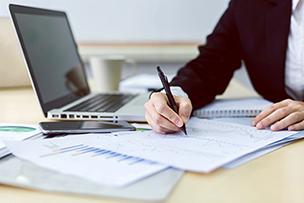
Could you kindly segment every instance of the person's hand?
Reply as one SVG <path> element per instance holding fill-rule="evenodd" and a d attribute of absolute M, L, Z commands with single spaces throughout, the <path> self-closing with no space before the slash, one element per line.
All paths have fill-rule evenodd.
<path fill-rule="evenodd" d="M 180 131 L 180 127 L 182 127 L 184 123 L 188 121 L 192 111 L 192 105 L 190 99 L 186 98 L 187 97 L 174 96 L 177 105 L 179 110 L 178 114 L 173 111 L 167 104 L 167 96 L 163 93 L 157 92 L 159 93 L 153 93 L 149 101 L 145 103 L 145 117 L 147 121 L 154 131 L 162 134 L 175 132 Z"/>
<path fill-rule="evenodd" d="M 258 115 L 253 121 L 253 125 L 257 127 L 257 129 L 263 129 L 269 127 L 270 127 L 271 130 L 276 131 L 284 129 L 293 130 L 303 130 L 304 128 L 304 102 L 291 100 L 292 99 L 287 99 L 285 100 L 274 104 L 267 108 Z"/>

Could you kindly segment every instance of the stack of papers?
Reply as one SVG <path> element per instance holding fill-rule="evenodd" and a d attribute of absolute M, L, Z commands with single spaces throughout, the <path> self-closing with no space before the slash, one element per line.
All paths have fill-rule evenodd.
<path fill-rule="evenodd" d="M 85 173 L 85 169 L 97 167 L 99 171 L 94 176 L 96 181 L 96 176 L 104 167 L 106 163 L 104 158 L 99 159 L 99 153 L 104 153 L 115 160 L 133 160 L 145 163 L 150 161 L 152 169 L 146 166 L 140 166 L 142 171 L 154 172 L 168 166 L 190 171 L 207 173 L 224 166 L 228 163 L 296 134 L 298 132 L 286 131 L 273 132 L 269 130 L 258 130 L 253 127 L 225 122 L 193 118 L 187 124 L 188 137 L 181 133 L 165 135 L 158 134 L 152 131 L 134 132 L 122 132 L 105 135 L 98 134 L 82 135 L 64 138 L 60 138 L 44 141 L 10 142 L 6 144 L 12 152 L 17 156 L 35 163 L 42 166 L 58 170 L 87 178 L 90 178 L 90 174 Z M 143 177 L 149 173 L 141 174 L 138 169 L 138 177 Z M 134 177 L 131 173 L 126 173 L 125 176 Z M 109 173 L 110 176 L 116 173 Z M 76 157 L 84 157 L 79 159 Z M 154 162 L 161 163 L 159 165 Z"/>
<path fill-rule="evenodd" d="M 30 161 L 35 164 L 65 174 L 72 175 L 89 180 L 100 185 L 115 187 L 122 187 L 168 168 L 168 166 L 139 158 L 125 155 L 98 147 L 89 142 L 81 142 L 87 138 L 90 139 L 91 135 L 82 136 L 80 137 L 75 135 L 71 137 L 59 138 L 20 142 L 7 141 L 6 145 L 15 156 Z M 112 134 L 103 134 L 95 136 L 99 137 L 112 137 Z"/>
<path fill-rule="evenodd" d="M 288 131 L 273 132 L 269 130 L 257 130 L 256 128 L 237 124 L 193 118 L 187 125 L 188 136 L 185 136 L 181 133 L 169 135 L 161 135 L 152 131 L 140 132 L 134 132 L 118 133 L 112 137 L 95 137 L 94 143 L 99 146 L 114 151 L 124 154 L 135 156 L 165 164 L 185 170 L 207 173 L 225 165 L 230 162 L 247 154 L 251 153 L 268 145 L 288 137 L 297 133 Z M 94 137 L 92 137 L 89 142 L 93 142 Z"/>
<path fill-rule="evenodd" d="M 53 170 L 47 169 L 26 161 L 20 159 L 16 157 L 10 156 L 0 161 L 0 183 L 29 189 L 40 190 L 50 192 L 56 192 L 83 195 L 91 195 L 99 197 L 109 197 L 134 199 L 143 201 L 156 202 L 161 202 L 170 194 L 174 187 L 183 175 L 183 172 L 179 170 L 171 168 L 165 170 L 155 175 L 150 176 L 142 180 L 125 187 L 108 187 L 70 175 L 59 173 Z"/>
<path fill-rule="evenodd" d="M 291 136 L 281 140 L 268 145 L 258 150 L 251 153 L 245 155 L 225 165 L 224 168 L 231 169 L 239 166 L 247 162 L 274 151 L 291 143 L 297 140 L 304 138 L 304 131 L 299 131 L 298 133 L 294 134 Z M 251 126 L 252 120 L 254 118 L 237 118 L 233 117 L 235 118 L 215 118 L 214 120 L 232 123 L 235 123 L 248 126 Z"/>

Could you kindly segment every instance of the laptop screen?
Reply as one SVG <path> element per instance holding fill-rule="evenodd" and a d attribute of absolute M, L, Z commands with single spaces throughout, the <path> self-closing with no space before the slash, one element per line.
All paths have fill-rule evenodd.
<path fill-rule="evenodd" d="M 45 112 L 53 108 L 60 107 L 89 93 L 89 87 L 85 75 L 83 66 L 79 56 L 77 48 L 66 16 L 63 12 L 59 12 L 39 9 L 27 9 L 23 7 L 22 12 L 14 12 L 13 18 L 23 50 L 24 54 L 26 58 L 33 82 L 41 104 L 43 105 Z"/>

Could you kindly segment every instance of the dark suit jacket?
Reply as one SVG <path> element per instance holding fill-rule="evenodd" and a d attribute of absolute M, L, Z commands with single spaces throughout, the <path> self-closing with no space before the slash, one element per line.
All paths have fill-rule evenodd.
<path fill-rule="evenodd" d="M 171 81 L 171 85 L 180 86 L 189 96 L 195 109 L 212 101 L 216 95 L 223 93 L 232 77 L 234 71 L 240 67 L 242 61 L 244 62 L 253 85 L 256 91 L 265 98 L 274 102 L 289 98 L 285 90 L 285 60 L 288 42 L 288 38 L 290 27 L 290 18 L 292 10 L 292 0 L 231 0 L 229 6 L 217 24 L 212 34 L 207 37 L 207 41 L 205 45 L 199 47 L 199 56 L 185 65 L 178 73 L 176 77 Z"/>

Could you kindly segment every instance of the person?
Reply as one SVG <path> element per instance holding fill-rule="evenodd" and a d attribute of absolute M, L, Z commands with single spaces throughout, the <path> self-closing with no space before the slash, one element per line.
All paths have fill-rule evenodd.
<path fill-rule="evenodd" d="M 213 101 L 216 95 L 223 93 L 232 77 L 235 70 L 241 67 L 241 61 L 245 64 L 248 74 L 255 89 L 262 97 L 275 103 L 267 108 L 253 119 L 253 124 L 258 130 L 269 127 L 274 131 L 285 129 L 292 130 L 300 130 L 304 129 L 304 29 L 304 0 L 231 0 L 228 7 L 220 19 L 212 33 L 207 37 L 206 44 L 199 47 L 199 55 L 179 70 L 177 74 L 170 83 L 173 94 L 180 111 L 176 113 L 168 107 L 166 95 L 161 92 L 155 92 L 145 104 L 145 116 L 147 121 L 157 133 L 167 133 L 179 131 L 181 126 L 188 121 L 192 111 Z"/>

